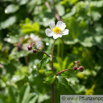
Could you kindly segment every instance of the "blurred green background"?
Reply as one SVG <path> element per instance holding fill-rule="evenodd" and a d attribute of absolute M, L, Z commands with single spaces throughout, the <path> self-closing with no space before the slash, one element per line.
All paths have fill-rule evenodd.
<path fill-rule="evenodd" d="M 54 54 L 54 64 L 53 62 L 55 73 L 65 69 L 70 68 L 70 67 L 74 61 L 78 60 L 83 67 L 85 68 L 84 72 L 75 72 L 72 70 L 63 73 L 58 76 L 58 79 L 55 80 L 55 102 L 60 103 L 60 95 L 69 95 L 73 94 L 94 95 L 98 94 L 101 95 L 103 94 L 103 0 L 53 0 L 38 0 L 0 0 L 0 103 L 51 103 L 51 82 L 45 83 L 45 78 L 47 81 L 46 72 L 51 70 L 50 62 L 47 57 L 43 56 L 43 54 L 39 52 L 35 54 L 26 50 L 27 45 L 29 45 L 31 41 L 30 38 L 31 32 L 33 36 L 32 40 L 38 44 L 40 42 L 41 49 L 46 52 L 50 55 L 52 47 L 53 41 L 52 37 L 47 37 L 45 33 L 45 29 L 49 27 L 48 23 L 53 20 L 57 22 L 58 21 L 55 16 L 57 13 L 61 19 L 66 23 L 66 28 L 70 31 L 69 35 L 63 36 L 63 39 L 57 39 L 55 43 Z M 66 81 L 65 85 L 61 82 Z M 49 78 L 50 79 L 53 77 Z"/>

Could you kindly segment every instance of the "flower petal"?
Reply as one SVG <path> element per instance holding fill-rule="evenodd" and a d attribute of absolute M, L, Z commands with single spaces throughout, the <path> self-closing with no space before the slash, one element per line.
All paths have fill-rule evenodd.
<path fill-rule="evenodd" d="M 36 48 L 41 49 L 42 49 L 43 45 L 42 41 L 37 41 L 35 45 L 36 45 Z"/>
<path fill-rule="evenodd" d="M 50 24 L 49 25 L 51 29 L 55 27 L 55 23 L 56 22 L 52 21 L 48 23 Z"/>
<path fill-rule="evenodd" d="M 35 38 L 35 34 L 31 33 L 30 36 L 30 38 Z"/>
<path fill-rule="evenodd" d="M 57 26 L 63 30 L 64 30 L 66 26 L 65 23 L 61 22 L 63 21 L 58 21 L 56 26 Z"/>
<path fill-rule="evenodd" d="M 23 44 L 22 47 L 22 49 L 27 51 L 29 49 L 27 48 L 29 44 Z"/>
<path fill-rule="evenodd" d="M 61 39 L 62 35 L 58 34 L 54 34 L 53 37 L 55 39 L 59 38 L 60 37 Z"/>
<path fill-rule="evenodd" d="M 53 36 L 53 33 L 51 29 L 49 28 L 48 27 L 45 31 L 46 35 L 50 37 Z"/>
<path fill-rule="evenodd" d="M 69 34 L 69 30 L 67 29 L 66 29 L 62 31 L 62 35 L 68 35 Z"/>
<path fill-rule="evenodd" d="M 53 35 L 53 38 L 56 39 L 59 37 L 57 35 Z"/>

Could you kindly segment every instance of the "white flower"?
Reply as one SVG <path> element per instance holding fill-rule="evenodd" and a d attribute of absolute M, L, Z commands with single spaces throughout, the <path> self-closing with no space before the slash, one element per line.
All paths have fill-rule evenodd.
<path fill-rule="evenodd" d="M 69 30 L 64 28 L 66 27 L 65 23 L 61 22 L 63 21 L 58 21 L 56 25 L 55 26 L 55 22 L 53 21 L 52 21 L 50 22 L 49 23 L 50 28 L 47 28 L 45 31 L 46 35 L 50 37 L 53 36 L 54 39 L 56 39 L 60 37 L 61 39 L 62 35 L 68 35 L 69 34 Z"/>
<path fill-rule="evenodd" d="M 34 34 L 32 32 L 28 38 L 27 43 L 23 44 L 22 48 L 25 50 L 29 50 L 27 49 L 28 45 L 32 45 L 32 43 L 35 43 L 36 48 L 40 49 L 44 48 L 43 47 L 42 39 L 38 36 L 37 36 Z"/>
<path fill-rule="evenodd" d="M 30 37 L 33 41 L 34 43 L 35 41 L 36 48 L 40 49 L 44 48 L 43 47 L 42 39 L 38 36 L 35 36 L 32 32 L 30 35 Z"/>

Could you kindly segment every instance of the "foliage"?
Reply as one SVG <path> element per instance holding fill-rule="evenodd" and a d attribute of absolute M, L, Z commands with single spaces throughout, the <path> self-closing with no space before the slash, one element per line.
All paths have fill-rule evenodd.
<path fill-rule="evenodd" d="M 87 94 L 85 95 L 94 94 L 103 94 L 103 88 L 102 90 L 103 84 L 103 62 L 102 64 L 103 58 L 103 11 L 102 13 L 103 7 L 103 1 L 101 0 L 61 0 L 54 0 L 54 5 L 51 0 L 45 1 L 47 0 L 0 0 L 0 11 L 1 15 L 0 20 L 0 103 L 51 103 L 51 85 L 54 81 L 55 85 L 55 102 L 60 103 L 60 95 L 65 94 L 63 95 L 78 94 Z M 69 35 L 63 36 L 63 39 L 57 39 L 55 43 L 54 52 L 54 72 L 51 71 L 51 65 L 50 63 L 51 59 L 39 52 L 35 54 L 31 52 L 25 50 L 17 51 L 19 46 L 25 44 L 27 41 L 27 37 L 32 33 L 40 37 L 43 42 L 43 46 L 42 50 L 51 55 L 51 50 L 53 43 L 53 39 L 46 36 L 45 31 L 46 27 L 48 27 L 48 23 L 53 20 L 57 21 L 54 13 L 56 7 L 56 11 L 62 20 L 66 23 L 67 29 L 69 29 Z M 74 63 L 77 59 L 85 68 L 84 72 L 74 72 L 73 67 Z M 55 74 L 65 69 L 69 69 L 70 67 L 71 69 L 62 73 L 57 76 Z M 48 1 L 50 8 L 45 5 Z"/>

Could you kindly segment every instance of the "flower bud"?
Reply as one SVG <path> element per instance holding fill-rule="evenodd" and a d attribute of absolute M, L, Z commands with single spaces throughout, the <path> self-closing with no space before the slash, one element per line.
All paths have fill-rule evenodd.
<path fill-rule="evenodd" d="M 77 70 L 77 66 L 73 66 L 75 67 L 72 69 Z"/>
<path fill-rule="evenodd" d="M 23 45 L 19 44 L 17 46 L 17 50 L 19 53 L 22 49 L 22 46 Z"/>
<path fill-rule="evenodd" d="M 35 49 L 34 48 L 33 53 L 37 53 L 37 50 Z"/>
<path fill-rule="evenodd" d="M 84 68 L 85 67 L 81 66 L 77 69 L 81 72 L 83 72 Z"/>
<path fill-rule="evenodd" d="M 26 48 L 28 48 L 28 50 L 32 50 L 32 46 L 30 45 Z"/>
<path fill-rule="evenodd" d="M 81 63 L 79 61 L 75 61 L 76 65 L 77 64 Z"/>
<path fill-rule="evenodd" d="M 34 44 L 36 43 L 32 43 L 32 46 L 36 45 Z"/>

